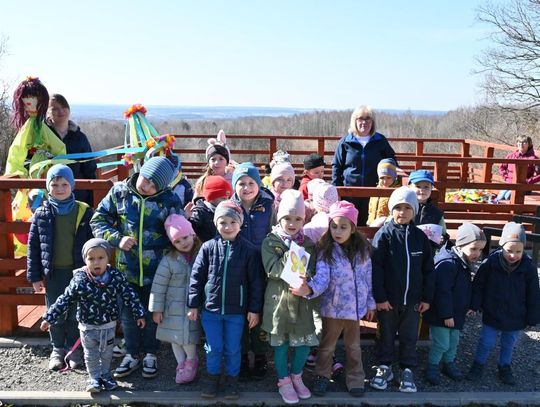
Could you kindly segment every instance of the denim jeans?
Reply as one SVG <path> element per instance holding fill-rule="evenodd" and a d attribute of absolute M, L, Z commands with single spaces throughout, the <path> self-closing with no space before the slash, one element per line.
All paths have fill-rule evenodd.
<path fill-rule="evenodd" d="M 496 345 L 497 339 L 500 333 L 500 352 L 498 364 L 501 366 L 506 365 L 510 365 L 512 361 L 512 356 L 513 350 L 520 336 L 521 332 L 520 330 L 514 331 L 502 331 L 484 324 L 481 333 L 475 356 L 475 361 L 482 365 L 485 364 L 491 351 Z"/>
<path fill-rule="evenodd" d="M 69 308 L 67 313 L 63 314 L 56 322 L 49 327 L 50 340 L 54 348 L 63 349 L 72 347 L 79 337 L 78 323 L 76 319 L 76 305 L 74 302 Z M 48 309 L 65 290 L 69 284 L 73 276 L 73 269 L 54 269 L 46 281 L 45 301 Z"/>
<path fill-rule="evenodd" d="M 428 359 L 430 364 L 439 364 L 441 360 L 445 363 L 454 362 L 455 360 L 459 339 L 460 331 L 457 329 L 435 326 L 431 326 L 430 331 L 432 344 L 429 353 Z"/>
<path fill-rule="evenodd" d="M 500 191 L 497 197 L 497 200 L 509 200 L 511 197 L 511 190 L 503 190 L 501 191 Z"/>
<path fill-rule="evenodd" d="M 113 351 L 115 334 L 115 326 L 102 329 L 94 329 L 81 331 L 81 341 L 84 351 L 84 358 L 88 374 L 89 374 L 90 378 L 97 380 L 102 376 L 107 377 L 109 374 Z"/>
<path fill-rule="evenodd" d="M 201 323 L 206 336 L 206 342 L 205 347 L 207 363 L 207 370 L 209 375 L 220 375 L 222 370 L 222 360 L 224 357 L 225 371 L 225 375 L 235 377 L 239 374 L 241 359 L 241 341 L 245 319 L 245 315 L 224 315 L 203 310 Z"/>
<path fill-rule="evenodd" d="M 134 290 L 138 295 L 142 304 L 146 311 L 145 316 L 146 325 L 142 330 L 138 327 L 131 307 L 122 306 L 121 318 L 122 328 L 124 336 L 127 353 L 133 356 L 137 356 L 141 353 L 149 353 L 156 354 L 159 349 L 160 341 L 156 339 L 157 324 L 152 320 L 152 313 L 148 311 L 149 298 L 151 289 L 151 285 L 140 287 L 140 286 L 129 283 Z"/>

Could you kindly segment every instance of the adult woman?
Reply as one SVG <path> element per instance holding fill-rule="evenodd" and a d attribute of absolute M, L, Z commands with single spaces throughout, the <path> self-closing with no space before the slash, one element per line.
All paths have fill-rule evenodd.
<path fill-rule="evenodd" d="M 351 116 L 348 134 L 341 139 L 337 144 L 332 165 L 332 183 L 336 186 L 364 186 L 375 187 L 378 181 L 377 166 L 382 159 L 389 158 L 395 159 L 395 153 L 385 137 L 381 134 L 376 132 L 376 124 L 374 112 L 371 107 L 362 105 L 355 109 Z M 358 225 L 365 225 L 368 213 L 369 198 L 340 197 L 354 203 L 359 212 Z"/>
<path fill-rule="evenodd" d="M 67 154 L 91 152 L 92 149 L 86 135 L 81 131 L 79 126 L 70 120 L 70 107 L 65 97 L 59 94 L 53 94 L 50 98 L 46 122 L 53 132 L 62 140 L 66 147 Z M 75 179 L 96 179 L 96 164 L 94 160 L 77 162 L 69 165 L 73 172 Z M 93 195 L 91 190 L 74 190 L 76 200 L 85 202 L 92 206 L 93 204 Z"/>

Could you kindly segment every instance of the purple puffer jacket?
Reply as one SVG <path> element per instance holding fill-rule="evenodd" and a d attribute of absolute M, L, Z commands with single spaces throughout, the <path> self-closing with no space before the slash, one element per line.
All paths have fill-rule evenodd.
<path fill-rule="evenodd" d="M 308 298 L 320 297 L 320 312 L 322 317 L 360 321 L 369 309 L 374 310 L 376 306 L 372 293 L 372 264 L 370 258 L 367 254 L 364 263 L 358 254 L 353 267 L 339 244 L 334 243 L 334 256 L 335 264 L 331 265 L 319 258 L 316 264 L 316 274 L 308 284 L 314 293 Z"/>
<path fill-rule="evenodd" d="M 515 164 L 510 164 L 502 163 L 499 168 L 499 172 L 503 178 L 506 183 L 513 183 L 513 173 L 515 170 Z M 527 173 L 526 180 L 527 184 L 533 184 L 540 181 L 540 172 L 538 166 L 531 164 L 527 166 Z M 512 152 L 505 157 L 507 159 L 538 159 L 533 148 L 530 148 L 524 155 L 519 151 Z"/>

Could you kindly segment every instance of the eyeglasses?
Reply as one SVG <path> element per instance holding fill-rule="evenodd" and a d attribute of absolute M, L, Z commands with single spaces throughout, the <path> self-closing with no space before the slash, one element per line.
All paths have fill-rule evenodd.
<path fill-rule="evenodd" d="M 372 120 L 372 118 L 370 117 L 360 117 L 356 118 L 356 121 L 363 122 L 371 122 Z"/>
<path fill-rule="evenodd" d="M 518 141 L 517 144 L 519 146 L 524 145 L 528 145 L 528 142 L 526 141 Z"/>

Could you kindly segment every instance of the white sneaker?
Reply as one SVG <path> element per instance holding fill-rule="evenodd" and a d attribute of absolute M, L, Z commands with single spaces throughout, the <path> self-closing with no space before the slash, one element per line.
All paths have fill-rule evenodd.
<path fill-rule="evenodd" d="M 143 370 L 142 374 L 143 378 L 154 378 L 157 374 L 157 358 L 155 354 L 147 353 L 143 360 Z"/>
<path fill-rule="evenodd" d="M 372 367 L 376 369 L 376 374 L 370 381 L 370 386 L 376 389 L 380 390 L 384 390 L 388 387 L 388 382 L 393 379 L 393 373 L 391 367 L 384 365 Z"/>
<path fill-rule="evenodd" d="M 412 393 L 417 391 L 417 388 L 414 382 L 413 375 L 412 371 L 410 369 L 406 368 L 402 371 L 401 376 L 399 390 L 401 392 Z"/>
<path fill-rule="evenodd" d="M 125 341 L 123 338 L 118 344 L 113 347 L 113 358 L 117 358 L 124 357 L 127 353 L 127 351 L 125 345 Z"/>
<path fill-rule="evenodd" d="M 115 378 L 121 378 L 129 375 L 138 368 L 140 364 L 140 359 L 136 358 L 129 354 L 126 354 L 120 364 L 116 369 L 113 374 Z"/>

